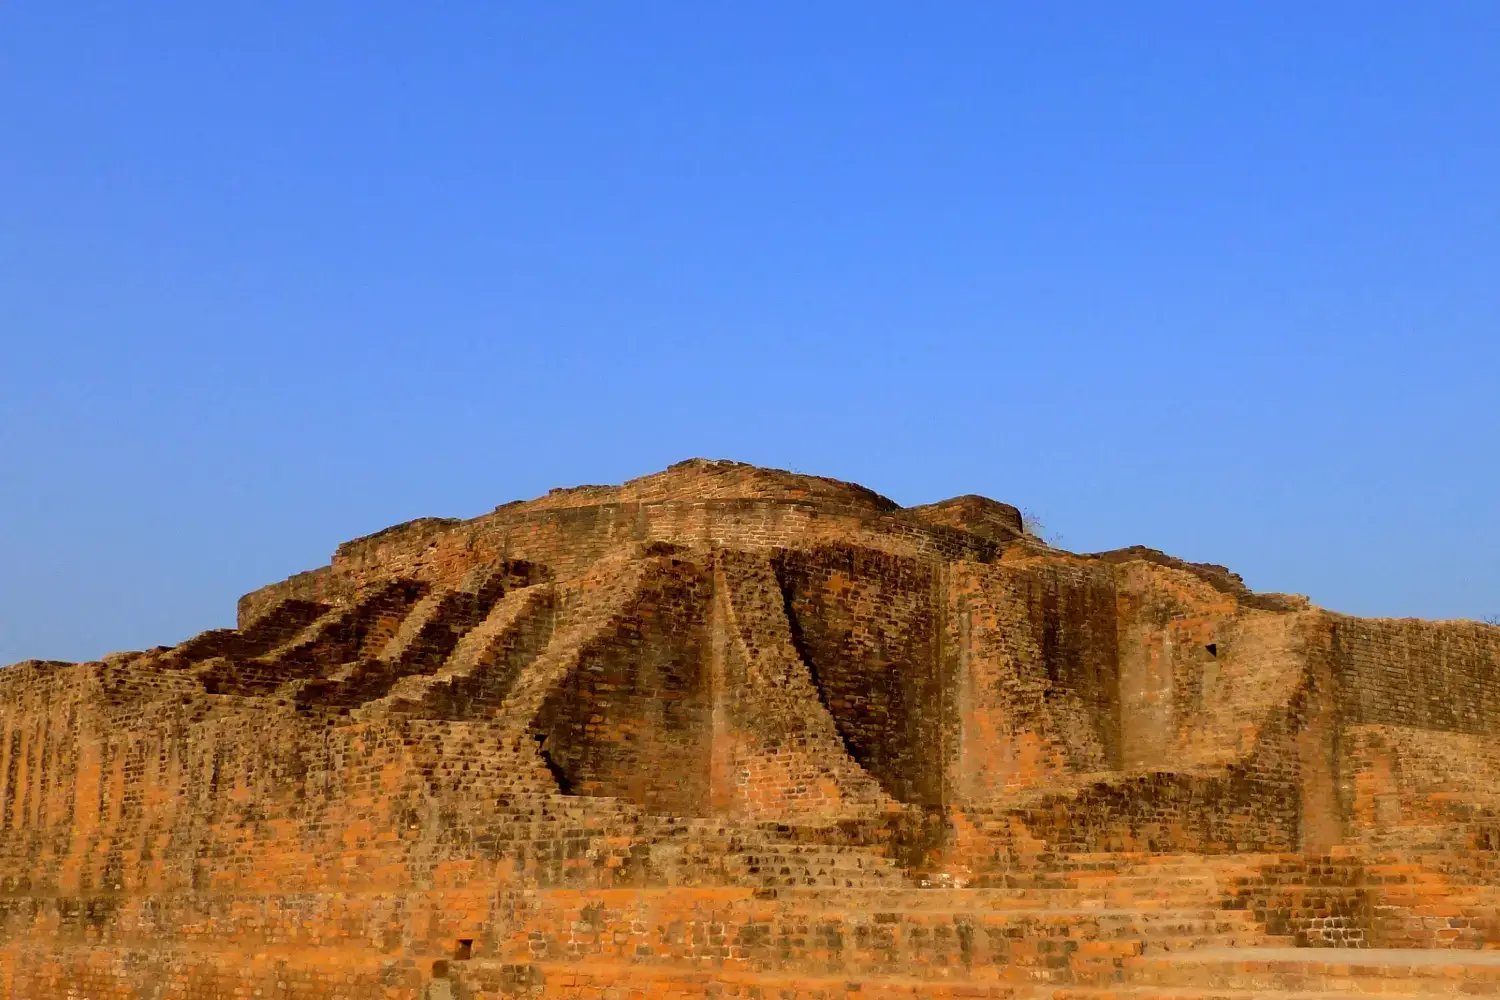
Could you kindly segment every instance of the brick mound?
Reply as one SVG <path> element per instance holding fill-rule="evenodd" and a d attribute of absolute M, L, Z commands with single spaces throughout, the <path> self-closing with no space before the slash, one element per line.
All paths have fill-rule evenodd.
<path fill-rule="evenodd" d="M 1140 548 L 1077 556 L 1026 535 L 1015 508 L 974 496 L 906 510 L 860 486 L 733 463 L 695 460 L 620 486 L 565 489 L 470 520 L 420 519 L 341 546 L 329 565 L 245 596 L 237 628 L 87 664 L 24 661 L 0 673 L 0 998 L 491 998 L 499 996 L 829 998 L 944 996 L 1111 998 L 1500 994 L 1500 731 L 1500 629 L 1475 623 L 1361 620 L 1328 613 L 1297 597 L 1251 593 L 1233 573 Z"/>

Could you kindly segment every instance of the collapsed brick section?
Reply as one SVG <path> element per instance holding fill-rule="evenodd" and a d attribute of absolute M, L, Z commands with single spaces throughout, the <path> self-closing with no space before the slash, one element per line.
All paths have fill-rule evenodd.
<path fill-rule="evenodd" d="M 1247 948 L 1361 949 L 1379 972 L 1340 980 L 1336 965 L 1296 963 L 1277 982 L 1365 992 L 1387 974 L 1419 993 L 1441 984 L 1402 948 L 1480 953 L 1500 944 L 1500 629 L 1473 623 L 1363 621 L 1326 613 L 1293 596 L 1253 594 L 1229 571 L 1140 548 L 1077 557 L 1026 536 L 1014 507 L 972 496 L 906 510 L 861 486 L 730 463 L 692 461 L 620 486 L 566 489 L 468 521 L 424 518 L 341 546 L 330 565 L 245 596 L 238 629 L 210 631 L 177 646 L 81 664 L 26 662 L 0 671 L 0 996 L 399 998 L 680 994 L 684 996 L 1147 996 L 1177 988 L 1260 989 Z M 1500 976 L 1481 958 L 1461 960 L 1465 983 L 1500 990 Z"/>

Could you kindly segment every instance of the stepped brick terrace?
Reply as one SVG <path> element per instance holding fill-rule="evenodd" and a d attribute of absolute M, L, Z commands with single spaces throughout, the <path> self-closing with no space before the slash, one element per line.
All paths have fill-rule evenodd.
<path fill-rule="evenodd" d="M 1166 998 L 1500 995 L 1500 628 L 1478 623 L 1351 619 L 1288 595 L 1253 593 L 1230 571 L 1138 548 L 1077 556 L 1027 535 L 1016 508 L 974 495 L 907 509 L 852 483 L 696 459 L 620 486 L 564 489 L 469 520 L 420 519 L 339 546 L 330 564 L 243 596 L 236 628 L 85 664 L 26 661 L 0 670 L 0 998 L 100 1000 L 477 1000 L 503 997 L 848 1000 L 931 997 Z"/>

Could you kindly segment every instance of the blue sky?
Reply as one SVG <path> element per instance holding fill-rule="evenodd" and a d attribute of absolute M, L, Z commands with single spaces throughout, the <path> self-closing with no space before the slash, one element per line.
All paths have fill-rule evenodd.
<path fill-rule="evenodd" d="M 326 561 L 337 542 L 417 515 L 472 515 L 556 485 L 618 481 L 690 456 L 726 457 L 858 480 L 908 505 L 976 491 L 1035 510 L 1068 547 L 1087 551 L 1138 543 L 1233 567 L 1256 589 L 1294 591 L 1351 614 L 1460 618 L 1500 611 L 1500 4 L 1483 3 L 503 3 L 9 3 L 0 6 L 0 657 L 90 658 L 230 624 L 239 593 Z"/>

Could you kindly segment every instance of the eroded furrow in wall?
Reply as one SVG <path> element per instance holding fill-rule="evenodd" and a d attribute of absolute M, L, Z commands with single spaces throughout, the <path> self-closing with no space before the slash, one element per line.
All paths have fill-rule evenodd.
<path fill-rule="evenodd" d="M 722 770 L 723 808 L 751 818 L 784 819 L 862 815 L 893 810 L 900 807 L 849 753 L 815 686 L 809 667 L 795 649 L 782 593 L 771 564 L 761 556 L 724 551 L 715 568 L 728 645 L 720 687 L 727 693 L 716 707 L 716 763 Z"/>
<path fill-rule="evenodd" d="M 848 545 L 824 545 L 813 548 L 783 550 L 773 561 L 799 657 L 810 666 L 815 683 L 850 754 L 899 802 L 934 806 L 943 799 L 943 665 L 940 660 L 938 590 L 935 563 Z"/>
<path fill-rule="evenodd" d="M 634 593 L 599 622 L 579 644 L 576 656 L 538 707 L 529 727 L 564 791 L 588 796 L 617 796 L 667 815 L 704 815 L 709 808 L 711 729 L 709 671 L 709 610 L 713 578 L 705 566 L 692 559 L 660 555 L 641 560 L 641 577 Z"/>
<path fill-rule="evenodd" d="M 1118 716 L 1115 602 L 1108 572 L 1095 568 L 1022 562 L 987 565 L 965 562 L 951 563 L 945 575 L 944 655 L 953 675 L 946 717 L 951 720 L 950 788 L 975 826 L 990 826 L 994 810 L 1038 787 L 1057 789 L 1110 768 L 1116 759 Z"/>

